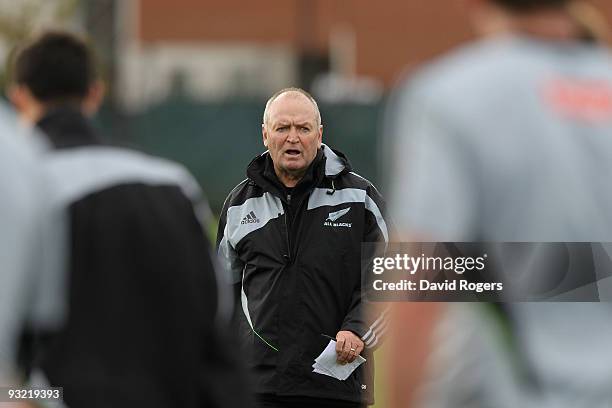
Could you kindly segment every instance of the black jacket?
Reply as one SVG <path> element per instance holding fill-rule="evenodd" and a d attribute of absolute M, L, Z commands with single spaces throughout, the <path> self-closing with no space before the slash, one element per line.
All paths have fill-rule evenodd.
<path fill-rule="evenodd" d="M 227 395 L 221 388 L 245 386 L 242 375 L 231 360 L 222 329 L 215 324 L 218 306 L 217 283 L 209 251 L 209 244 L 194 209 L 194 203 L 202 199 L 198 185 L 188 172 L 177 164 L 128 150 L 103 145 L 88 122 L 77 110 L 63 107 L 49 113 L 37 125 L 56 149 L 44 155 L 43 164 L 48 177 L 51 192 L 47 198 L 50 207 L 66 212 L 68 229 L 65 276 L 59 277 L 65 284 L 67 313 L 65 322 L 58 327 L 29 327 L 21 347 L 24 362 L 43 373 L 50 385 L 63 387 L 65 402 L 69 408 L 87 407 L 244 407 L 246 393 Z"/>
<path fill-rule="evenodd" d="M 370 350 L 378 344 L 386 322 L 381 318 L 370 321 L 365 320 L 360 267 L 361 243 L 365 241 L 375 242 L 388 240 L 388 227 L 383 215 L 385 210 L 382 198 L 370 182 L 352 172 L 344 155 L 323 145 L 303 179 L 289 192 L 277 179 L 267 152 L 253 160 L 247 170 L 247 178 L 230 193 L 223 207 L 217 240 L 219 253 L 232 282 L 239 291 L 243 313 L 239 314 L 239 330 L 249 356 L 249 364 L 256 374 L 256 392 L 286 396 L 305 396 L 371 403 L 373 392 L 373 355 Z M 345 381 L 314 373 L 312 367 L 314 360 L 323 350 L 328 341 L 321 333 L 334 337 L 339 330 L 350 330 L 362 338 L 367 346 L 363 356 L 368 360 Z"/>

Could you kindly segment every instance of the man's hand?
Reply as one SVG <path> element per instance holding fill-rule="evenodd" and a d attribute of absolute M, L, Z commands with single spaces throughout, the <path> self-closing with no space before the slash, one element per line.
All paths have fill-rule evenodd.
<path fill-rule="evenodd" d="M 350 331 L 339 331 L 336 336 L 336 342 L 337 362 L 340 364 L 352 363 L 358 355 L 364 350 L 364 342 L 356 335 Z"/>

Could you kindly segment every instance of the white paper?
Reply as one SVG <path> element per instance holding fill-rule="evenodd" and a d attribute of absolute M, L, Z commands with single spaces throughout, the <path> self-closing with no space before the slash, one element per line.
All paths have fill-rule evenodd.
<path fill-rule="evenodd" d="M 363 357 L 359 356 L 351 363 L 341 364 L 337 363 L 336 342 L 330 340 L 328 344 L 321 354 L 315 359 L 315 363 L 313 365 L 313 372 L 330 376 L 343 381 L 347 379 L 356 368 L 366 361 Z"/>

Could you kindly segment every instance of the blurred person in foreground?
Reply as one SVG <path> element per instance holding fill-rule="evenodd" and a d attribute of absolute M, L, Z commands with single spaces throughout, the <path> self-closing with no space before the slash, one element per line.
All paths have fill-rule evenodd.
<path fill-rule="evenodd" d="M 241 372 L 233 364 L 235 351 L 226 349 L 221 304 L 208 243 L 194 206 L 204 198 L 191 174 L 178 164 L 131 151 L 106 145 L 94 130 L 87 116 L 95 113 L 102 98 L 102 85 L 95 75 L 93 55 L 84 42 L 69 32 L 47 32 L 18 49 L 12 69 L 13 77 L 9 95 L 23 122 L 39 128 L 54 148 L 41 158 L 49 189 L 44 199 L 51 212 L 64 215 L 66 222 L 65 241 L 58 225 L 57 234 L 48 239 L 63 242 L 64 269 L 62 274 L 44 277 L 47 291 L 67 308 L 64 322 L 53 327 L 28 324 L 21 345 L 21 359 L 34 383 L 63 387 L 65 404 L 69 407 L 241 407 L 248 405 Z M 226 388 L 237 388 L 239 392 L 227 393 Z"/>
<path fill-rule="evenodd" d="M 373 402 L 373 349 L 380 345 L 386 322 L 383 314 L 369 320 L 362 291 L 361 260 L 361 242 L 387 242 L 388 226 L 383 216 L 385 209 L 382 197 L 370 182 L 353 172 L 346 156 L 322 143 L 322 122 L 316 101 L 303 89 L 287 88 L 275 93 L 266 104 L 262 125 L 263 143 L 269 150 L 254 158 L 247 168 L 247 178 L 232 190 L 223 207 L 217 240 L 219 253 L 226 264 L 237 299 L 241 299 L 242 313 L 238 314 L 239 333 L 248 354 L 248 362 L 255 376 L 259 407 L 362 407 Z M 344 382 L 313 371 L 313 362 L 330 341 L 321 334 L 336 338 L 337 363 L 344 364 L 361 355 L 367 359 Z"/>
<path fill-rule="evenodd" d="M 612 190 L 608 187 L 612 166 L 612 58 L 607 49 L 596 42 L 597 34 L 572 14 L 569 0 L 468 0 L 467 4 L 476 29 L 484 38 L 443 57 L 421 71 L 397 92 L 389 109 L 388 123 L 393 137 L 392 209 L 406 240 L 522 242 L 612 242 Z M 510 303 L 495 307 L 483 304 L 457 304 L 440 311 L 441 305 L 405 304 L 397 307 L 394 336 L 422 345 L 432 340 L 429 367 L 420 396 L 420 406 L 445 407 L 612 407 L 612 306 L 608 303 Z M 414 371 L 423 375 L 424 360 L 404 343 L 402 353 L 394 349 L 394 406 L 412 406 L 402 395 L 416 380 Z M 415 314 L 442 315 L 438 329 L 432 331 L 430 321 L 415 325 Z"/>
<path fill-rule="evenodd" d="M 35 260 L 38 255 L 42 222 L 44 215 L 40 192 L 41 182 L 35 155 L 36 148 L 21 136 L 24 132 L 19 128 L 13 116 L 2 103 L 0 109 L 0 170 L 2 174 L 0 181 L 0 343 L 0 387 L 16 387 L 21 383 L 17 361 L 17 341 L 25 320 L 34 318 L 34 309 L 29 301 L 36 285 L 34 284 L 40 273 Z M 26 405 L 2 403 L 0 405 L 10 407 L 22 407 Z M 57 311 L 45 310 L 44 315 L 49 316 Z"/>

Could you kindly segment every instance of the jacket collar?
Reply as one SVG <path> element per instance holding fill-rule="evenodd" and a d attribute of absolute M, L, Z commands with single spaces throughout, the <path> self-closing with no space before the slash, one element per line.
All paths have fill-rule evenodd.
<path fill-rule="evenodd" d="M 296 187 L 312 187 L 320 182 L 324 178 L 334 179 L 340 175 L 351 170 L 350 163 L 344 154 L 324 144 L 323 143 L 315 158 L 311 164 L 306 174 Z M 268 150 L 253 159 L 247 168 L 246 176 L 256 184 L 266 189 L 271 190 L 283 191 L 284 187 L 278 179 L 274 171 L 272 162 Z"/>
<path fill-rule="evenodd" d="M 102 143 L 89 121 L 77 108 L 66 105 L 64 106 L 59 106 L 50 110 L 37 122 L 36 126 L 43 131 L 55 148 L 66 148 L 90 145 L 98 145 Z"/>

